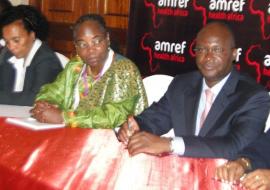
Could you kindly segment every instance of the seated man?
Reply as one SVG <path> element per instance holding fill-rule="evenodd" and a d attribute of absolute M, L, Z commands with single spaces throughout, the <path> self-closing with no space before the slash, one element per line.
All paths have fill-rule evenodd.
<path fill-rule="evenodd" d="M 158 155 L 165 153 L 174 153 L 182 156 L 195 157 L 230 158 L 235 157 L 237 153 L 262 133 L 264 124 L 269 113 L 270 99 L 268 94 L 263 87 L 258 84 L 251 78 L 238 72 L 233 66 L 237 51 L 233 34 L 227 25 L 219 22 L 213 22 L 206 25 L 197 35 L 195 53 L 196 51 L 196 61 L 199 71 L 189 73 L 175 77 L 165 94 L 158 103 L 152 105 L 138 116 L 134 118 L 129 116 L 128 122 L 124 123 L 118 133 L 118 139 L 126 144 L 130 154 L 133 155 L 143 152 Z M 176 136 L 175 138 L 167 138 L 159 136 L 167 132 L 173 128 Z"/>
<path fill-rule="evenodd" d="M 216 178 L 224 181 L 231 182 L 235 182 L 239 180 L 243 176 L 245 177 L 240 181 L 246 189 L 270 189 L 270 130 L 268 130 L 267 133 L 262 135 L 247 147 L 241 151 L 238 155 L 238 160 L 230 161 L 225 164 L 217 169 L 216 174 Z M 251 172 L 245 176 L 243 175 L 248 172 Z"/>

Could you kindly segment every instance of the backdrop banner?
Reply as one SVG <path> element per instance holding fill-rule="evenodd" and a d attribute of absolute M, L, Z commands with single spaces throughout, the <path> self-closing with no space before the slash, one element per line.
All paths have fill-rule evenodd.
<path fill-rule="evenodd" d="M 129 23 L 128 40 L 127 56 L 137 64 L 143 76 L 146 76 L 159 73 L 173 75 L 191 71 L 196 69 L 194 49 L 196 35 L 199 30 L 207 23 L 214 20 L 226 22 L 232 29 L 235 35 L 238 52 L 235 66 L 240 70 L 248 73 L 255 78 L 257 82 L 263 84 L 269 91 L 270 87 L 270 83 L 269 79 L 270 75 L 270 0 L 131 0 Z"/>

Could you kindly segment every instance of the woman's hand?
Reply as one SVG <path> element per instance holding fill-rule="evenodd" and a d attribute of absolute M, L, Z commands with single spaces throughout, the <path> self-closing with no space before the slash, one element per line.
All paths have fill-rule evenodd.
<path fill-rule="evenodd" d="M 36 118 L 36 119 L 41 117 L 42 112 L 47 109 L 48 106 L 49 108 L 50 104 L 48 102 L 44 101 L 37 101 L 34 106 L 33 109 L 30 110 L 30 112 L 32 116 L 32 117 Z"/>
<path fill-rule="evenodd" d="M 258 169 L 248 174 L 241 182 L 244 187 L 249 190 L 270 190 L 270 169 Z"/>
<path fill-rule="evenodd" d="M 37 101 L 35 104 L 34 108 L 30 111 L 33 117 L 40 122 L 45 123 L 49 123 L 58 124 L 63 123 L 63 119 L 62 112 L 58 107 L 59 106 L 55 105 L 49 103 L 45 101 Z"/>

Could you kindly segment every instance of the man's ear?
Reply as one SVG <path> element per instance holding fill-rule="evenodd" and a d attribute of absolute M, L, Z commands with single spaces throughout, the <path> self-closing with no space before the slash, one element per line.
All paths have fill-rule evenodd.
<path fill-rule="evenodd" d="M 233 56 L 233 60 L 235 61 L 237 57 L 237 48 L 233 48 L 233 54 L 232 52 Z"/>
<path fill-rule="evenodd" d="M 36 38 L 36 36 L 35 32 L 31 31 L 30 35 L 33 40 L 33 42 Z"/>
<path fill-rule="evenodd" d="M 108 46 L 110 46 L 110 42 L 111 44 L 110 39 L 110 35 L 108 31 L 106 34 L 106 38 L 108 42 Z"/>

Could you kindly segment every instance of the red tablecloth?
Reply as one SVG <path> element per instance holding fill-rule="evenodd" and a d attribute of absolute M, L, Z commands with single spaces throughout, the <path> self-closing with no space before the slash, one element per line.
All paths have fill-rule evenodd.
<path fill-rule="evenodd" d="M 85 190 L 89 189 L 98 190 L 127 190 L 173 190 L 177 189 L 186 190 L 197 190 L 232 189 L 239 189 L 238 187 L 225 184 L 213 180 L 214 171 L 216 166 L 222 164 L 225 160 L 213 159 L 199 159 L 183 158 L 171 155 L 167 156 L 159 157 L 143 154 L 132 157 L 129 156 L 127 151 L 117 140 L 113 130 L 97 129 L 66 128 L 41 131 L 33 131 L 5 123 L 5 118 L 0 118 L 0 189 L 28 189 L 44 189 L 53 190 L 58 189 L 75 190 Z"/>

